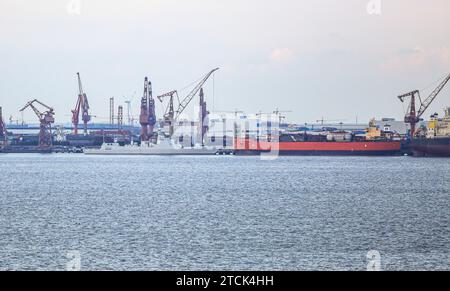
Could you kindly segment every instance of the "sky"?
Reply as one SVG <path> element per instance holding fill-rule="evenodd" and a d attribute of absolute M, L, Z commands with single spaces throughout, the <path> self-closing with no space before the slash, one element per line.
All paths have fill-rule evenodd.
<path fill-rule="evenodd" d="M 92 115 L 98 116 L 96 121 L 100 122 L 109 116 L 109 98 L 115 96 L 117 106 L 131 99 L 133 115 L 138 115 L 144 77 L 148 76 L 152 83 L 155 96 L 177 88 L 183 97 L 189 90 L 181 90 L 215 67 L 221 68 L 205 86 L 206 99 L 210 111 L 271 112 L 277 108 L 285 112 L 288 121 L 302 123 L 321 119 L 348 122 L 368 122 L 370 118 L 394 117 L 401 120 L 407 107 L 397 100 L 398 95 L 418 88 L 426 97 L 442 78 L 450 72 L 450 1 L 446 0 L 214 0 L 129 0 L 125 1 L 111 0 L 0 0 L 0 104 L 3 108 L 5 118 L 20 118 L 19 109 L 29 100 L 36 98 L 55 108 L 57 122 L 70 122 L 70 111 L 75 105 L 78 92 L 76 73 L 80 71 L 84 89 L 89 99 Z M 441 94 L 426 114 L 441 112 L 444 107 L 450 104 L 450 85 Z M 24 115 L 25 121 L 36 122 L 35 118 L 30 111 Z M 162 114 L 163 104 L 157 103 L 158 115 Z"/>

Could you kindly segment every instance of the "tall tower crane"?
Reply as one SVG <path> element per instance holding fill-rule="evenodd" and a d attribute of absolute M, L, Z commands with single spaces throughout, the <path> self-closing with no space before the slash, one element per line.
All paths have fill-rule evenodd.
<path fill-rule="evenodd" d="M 152 94 L 152 86 L 147 77 L 145 77 L 144 82 L 144 92 L 141 101 L 140 121 L 141 127 L 141 141 L 147 141 L 153 137 L 154 131 L 154 125 L 156 124 L 155 103 Z"/>
<path fill-rule="evenodd" d="M 19 112 L 22 112 L 29 107 L 32 109 L 38 118 L 40 123 L 39 142 L 39 148 L 47 148 L 52 146 L 52 129 L 51 124 L 54 123 L 54 110 L 50 107 L 41 102 L 35 99 L 26 104 Z M 38 110 L 36 106 L 33 104 L 37 103 L 43 107 L 48 110 L 42 112 Z"/>
<path fill-rule="evenodd" d="M 74 128 L 74 134 L 78 134 L 78 128 L 80 111 L 81 109 L 82 114 L 82 118 L 84 126 L 84 133 L 86 136 L 87 132 L 87 125 L 90 120 L 91 120 L 91 116 L 89 114 L 89 105 L 88 101 L 87 96 L 83 91 L 80 75 L 80 73 L 77 73 L 78 81 L 79 93 L 76 105 L 74 110 L 72 110 L 72 121 Z"/>
<path fill-rule="evenodd" d="M 415 90 L 399 96 L 398 97 L 402 103 L 409 97 L 410 98 L 409 111 L 405 117 L 404 122 L 410 124 L 410 135 L 412 140 L 416 132 L 416 125 L 421 119 L 421 117 L 449 81 L 450 79 L 450 73 L 444 79 L 432 92 L 426 99 L 422 101 L 419 90 Z M 419 103 L 420 101 L 420 106 L 419 110 L 416 110 L 416 100 L 417 102 L 416 95 L 418 98 Z"/>

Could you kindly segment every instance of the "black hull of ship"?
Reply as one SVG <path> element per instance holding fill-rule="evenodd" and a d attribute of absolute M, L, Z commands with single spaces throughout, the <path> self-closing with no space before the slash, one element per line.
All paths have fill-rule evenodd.
<path fill-rule="evenodd" d="M 450 157 L 450 137 L 444 137 L 446 138 L 415 139 L 411 142 L 411 146 L 414 156 L 423 157 Z"/>

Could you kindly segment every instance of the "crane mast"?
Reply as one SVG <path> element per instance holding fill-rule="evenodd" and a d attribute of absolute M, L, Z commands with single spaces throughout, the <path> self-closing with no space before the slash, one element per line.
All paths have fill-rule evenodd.
<path fill-rule="evenodd" d="M 405 117 L 404 122 L 410 124 L 410 135 L 412 140 L 416 132 L 416 126 L 422 116 L 436 98 L 445 86 L 450 80 L 450 73 L 443 80 L 431 93 L 423 102 L 421 99 L 419 90 L 415 90 L 398 96 L 399 100 L 403 102 L 408 98 L 410 98 L 409 111 Z M 417 101 L 421 102 L 420 103 L 420 107 L 417 111 L 416 106 Z"/>
<path fill-rule="evenodd" d="M 149 108 L 149 117 L 148 121 L 149 125 L 149 129 L 148 133 L 149 139 L 154 139 L 154 127 L 156 123 L 155 103 L 155 101 L 153 97 L 152 84 L 150 81 L 148 84 L 148 88 Z"/>
<path fill-rule="evenodd" d="M 144 83 L 144 94 L 142 98 L 141 99 L 140 120 L 141 130 L 141 141 L 147 141 L 148 139 L 148 116 L 149 118 L 148 109 L 148 99 L 146 95 L 147 85 L 148 80 L 146 76 Z"/>
<path fill-rule="evenodd" d="M 88 101 L 87 96 L 83 91 L 82 84 L 80 76 L 80 73 L 77 73 L 78 81 L 79 93 L 76 105 L 74 110 L 72 110 L 72 121 L 74 128 L 74 134 L 78 134 L 79 116 L 81 111 L 83 123 L 83 128 L 85 136 L 87 133 L 87 125 L 90 120 L 91 120 L 91 116 L 89 114 L 89 105 Z"/>
<path fill-rule="evenodd" d="M 141 126 L 141 141 L 149 141 L 149 139 L 153 137 L 154 133 L 154 125 L 156 124 L 155 103 L 152 94 L 152 86 L 150 81 L 149 83 L 148 77 L 145 77 L 144 82 L 144 89 L 143 96 L 141 100 L 140 122 Z"/>
<path fill-rule="evenodd" d="M 204 95 L 203 88 L 200 89 L 199 98 L 200 96 L 199 105 L 199 109 L 200 107 L 199 114 L 199 125 L 200 141 L 203 147 L 204 143 L 204 137 L 209 128 L 208 124 L 207 119 L 206 119 L 209 114 L 209 111 L 207 111 L 207 104 L 204 99 Z"/>
<path fill-rule="evenodd" d="M 54 109 L 48 106 L 36 99 L 28 102 L 20 111 L 21 112 L 28 108 L 32 109 L 38 118 L 40 123 L 39 142 L 39 148 L 47 148 L 52 146 L 52 128 L 51 124 L 54 123 Z M 36 103 L 48 110 L 42 112 L 34 105 Z"/>

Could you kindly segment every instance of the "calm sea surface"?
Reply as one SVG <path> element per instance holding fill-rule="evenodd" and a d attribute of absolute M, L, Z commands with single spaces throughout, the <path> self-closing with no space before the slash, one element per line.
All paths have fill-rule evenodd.
<path fill-rule="evenodd" d="M 75 256 L 83 270 L 364 270 L 375 261 L 366 257 L 369 252 L 381 255 L 375 260 L 385 270 L 413 270 L 450 269 L 450 159 L 422 159 L 407 157 L 284 157 L 271 161 L 263 161 L 256 157 L 213 156 L 209 157 L 109 157 L 61 154 L 47 155 L 4 155 L 0 156 L 0 270 L 65 270 Z"/>

